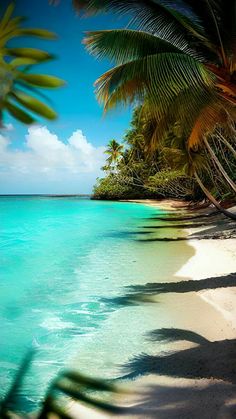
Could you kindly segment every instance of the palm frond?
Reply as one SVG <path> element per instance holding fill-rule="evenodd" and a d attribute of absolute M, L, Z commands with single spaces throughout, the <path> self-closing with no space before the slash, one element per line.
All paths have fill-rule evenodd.
<path fill-rule="evenodd" d="M 32 112 L 40 116 L 42 116 L 50 120 L 52 120 L 56 118 L 56 114 L 54 110 L 50 107 L 41 101 L 34 97 L 29 95 L 26 93 L 22 91 L 15 89 L 14 92 L 9 93 L 9 95 L 7 95 L 6 99 L 7 103 L 9 99 L 10 103 L 12 100 L 16 102 L 25 108 L 26 108 L 27 111 Z"/>
<path fill-rule="evenodd" d="M 203 121 L 209 117 L 204 114 L 204 110 L 213 108 L 217 106 L 218 111 L 222 110 L 223 114 L 223 104 L 216 92 L 212 89 L 204 89 L 200 86 L 185 88 L 176 96 L 168 101 L 165 102 L 166 105 L 163 109 L 162 104 L 163 101 L 162 96 L 159 96 L 159 104 L 156 99 L 155 105 L 157 109 L 156 110 L 152 102 L 145 101 L 142 111 L 148 121 L 146 125 L 147 129 L 145 132 L 145 143 L 147 151 L 152 154 L 154 152 L 161 146 L 161 148 L 170 130 L 175 130 L 179 143 L 180 140 L 189 138 L 195 126 L 196 121 L 200 114 L 203 114 Z M 199 136 L 197 139 L 197 144 L 200 145 L 202 140 L 201 135 L 206 134 L 208 127 L 206 123 L 199 132 Z M 211 122 L 217 125 L 217 119 Z"/>
<path fill-rule="evenodd" d="M 123 64 L 129 61 L 143 58 L 149 55 L 152 55 L 163 52 L 181 52 L 177 47 L 147 32 L 123 29 L 121 30 L 108 30 L 104 31 L 88 32 L 84 42 L 88 51 L 97 58 L 101 59 L 103 58 L 107 58 L 113 61 L 117 64 Z"/>
<path fill-rule="evenodd" d="M 213 88 L 214 84 L 213 82 L 214 78 L 213 74 L 204 67 L 201 63 L 186 55 L 179 53 L 162 53 L 148 56 L 143 59 L 133 61 L 116 67 L 106 73 L 97 80 L 95 85 L 98 99 L 103 103 L 106 111 L 121 102 L 127 103 L 131 103 L 136 99 L 141 99 L 147 96 L 152 100 L 153 104 L 160 104 L 159 96 L 162 95 L 162 108 L 164 109 L 167 103 L 181 93 L 184 89 L 198 85 L 202 88 Z"/>
<path fill-rule="evenodd" d="M 5 48 L 4 51 L 5 55 L 8 56 L 26 58 L 32 59 L 38 62 L 48 61 L 49 60 L 53 58 L 52 54 L 49 53 L 45 51 L 33 48 Z"/>
<path fill-rule="evenodd" d="M 89 14 L 94 14 L 101 12 L 113 11 L 123 15 L 127 14 L 133 17 L 132 23 L 138 28 L 159 36 L 163 39 L 173 44 L 178 48 L 191 50 L 191 41 L 196 38 L 192 45 L 194 51 L 197 44 L 200 45 L 206 41 L 203 33 L 201 27 L 190 20 L 189 18 L 173 8 L 167 7 L 164 2 L 151 0 L 127 0 L 107 0 L 103 1 L 95 0 L 90 0 L 86 1 L 82 0 L 74 0 L 73 3 L 77 10 L 80 12 L 84 10 Z"/>
<path fill-rule="evenodd" d="M 43 88 L 56 88 L 61 87 L 65 85 L 65 81 L 57 77 L 49 75 L 43 74 L 33 74 L 22 72 L 17 73 L 18 77 L 16 81 L 17 84 L 25 85 L 36 86 Z"/>
<path fill-rule="evenodd" d="M 200 24 L 207 39 L 209 39 L 213 45 L 218 45 L 218 32 L 215 21 L 213 12 L 217 9 L 219 11 L 218 7 L 220 2 L 213 0 L 197 0 L 199 1 L 191 0 L 183 0 L 182 4 L 186 7 L 184 8 L 191 13 L 191 20 L 197 22 L 195 23 Z M 170 0 L 169 3 L 172 7 L 179 9 L 178 1 Z M 183 8 L 182 11 L 183 13 Z"/>
<path fill-rule="evenodd" d="M 224 108 L 221 102 L 217 102 L 213 101 L 215 102 L 209 104 L 209 105 L 202 109 L 195 121 L 195 123 L 188 139 L 188 147 L 194 149 L 200 145 L 201 145 L 203 140 L 205 136 L 214 131 L 216 125 L 223 125 L 227 123 L 228 119 L 227 113 L 226 113 Z"/>
<path fill-rule="evenodd" d="M 16 104 L 12 103 L 8 100 L 9 101 L 4 102 L 4 108 L 17 120 L 27 125 L 34 124 L 32 123 L 36 122 L 36 119 L 32 117 L 29 113 L 23 110 L 18 106 Z"/>
<path fill-rule="evenodd" d="M 19 47 L 9 46 L 8 42 L 22 36 L 36 37 L 51 40 L 56 38 L 55 34 L 47 30 L 35 28 L 26 28 L 22 27 L 23 17 L 13 17 L 14 5 L 10 4 L 0 21 L 0 54 L 1 58 L 0 73 L 1 82 L 0 103 L 2 111 L 7 111 L 15 118 L 24 123 L 29 124 L 35 122 L 36 117 L 32 117 L 31 112 L 49 119 L 53 119 L 57 116 L 52 108 L 45 103 L 45 96 L 43 102 L 25 92 L 25 90 L 31 90 L 31 94 L 38 96 L 40 92 L 39 88 L 55 88 L 60 87 L 65 83 L 61 79 L 52 76 L 30 73 L 36 64 L 44 62 L 52 59 L 53 55 L 41 49 L 24 47 Z"/>
<path fill-rule="evenodd" d="M 0 405 L 0 417 L 3 418 L 9 418 L 9 411 L 12 410 L 12 412 L 15 408 L 17 411 L 17 399 L 18 393 L 21 387 L 26 374 L 28 371 L 31 365 L 34 354 L 34 353 L 33 349 L 27 353 L 19 369 L 11 386 Z"/>

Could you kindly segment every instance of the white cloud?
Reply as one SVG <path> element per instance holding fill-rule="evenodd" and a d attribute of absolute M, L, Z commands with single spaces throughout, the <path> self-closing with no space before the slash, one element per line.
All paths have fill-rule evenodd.
<path fill-rule="evenodd" d="M 21 149 L 14 149 L 9 137 L 0 135 L 0 181 L 3 181 L 2 177 L 8 175 L 12 180 L 18 177 L 23 181 L 32 185 L 34 178 L 37 185 L 41 184 L 42 186 L 52 182 L 59 184 L 66 181 L 77 181 L 80 175 L 87 174 L 89 178 L 94 179 L 98 176 L 100 169 L 104 162 L 104 147 L 96 147 L 88 142 L 81 130 L 77 130 L 64 142 L 59 139 L 57 135 L 49 131 L 47 127 L 43 126 L 33 126 L 29 128 Z"/>

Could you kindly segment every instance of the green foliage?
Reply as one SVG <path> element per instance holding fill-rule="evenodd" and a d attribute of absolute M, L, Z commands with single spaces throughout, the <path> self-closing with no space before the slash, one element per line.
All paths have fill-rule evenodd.
<path fill-rule="evenodd" d="M 126 137 L 129 148 L 123 153 L 123 157 L 117 166 L 118 172 L 127 184 L 168 196 L 184 198 L 202 196 L 203 192 L 220 211 L 221 209 L 214 196 L 235 196 L 236 188 L 234 177 L 235 161 L 231 164 L 231 158 L 235 159 L 236 154 L 233 144 L 223 135 L 225 144 L 231 152 L 230 161 L 226 158 L 218 143 L 210 144 L 215 131 L 219 129 L 227 130 L 235 119 L 236 85 L 235 1 L 231 0 L 227 2 L 211 0 L 179 0 L 175 1 L 159 0 L 144 1 L 140 0 L 74 0 L 73 4 L 79 12 L 90 14 L 112 11 L 118 14 L 131 16 L 132 29 L 106 30 L 87 33 L 84 41 L 88 51 L 97 58 L 109 58 L 114 66 L 95 82 L 97 97 L 106 111 L 120 104 L 140 104 L 141 108 L 136 116 L 136 125 Z M 168 144 L 168 135 L 171 131 L 174 135 L 175 144 Z M 202 192 L 196 186 L 196 182 Z"/>
<path fill-rule="evenodd" d="M 72 400 L 101 410 L 111 414 L 123 412 L 123 408 L 113 404 L 104 394 L 112 395 L 120 393 L 124 393 L 121 388 L 104 380 L 94 379 L 75 371 L 62 371 L 51 383 L 42 403 L 41 409 L 37 412 L 31 415 L 26 415 L 24 412 L 18 413 L 20 409 L 17 405 L 17 395 L 20 390 L 33 358 L 34 352 L 30 351 L 26 356 L 22 363 L 8 392 L 0 404 L 0 419 L 22 419 L 26 417 L 34 419 L 48 419 L 57 417 L 59 419 L 73 419 L 68 410 L 68 402 Z M 99 393 L 104 396 L 100 398 L 98 397 Z M 96 396 L 92 395 L 95 391 Z"/>
<path fill-rule="evenodd" d="M 50 75 L 31 73 L 35 66 L 54 58 L 50 53 L 39 49 L 23 47 L 17 47 L 9 46 L 9 42 L 21 36 L 34 37 L 43 39 L 52 40 L 56 38 L 55 34 L 47 30 L 34 28 L 24 28 L 22 25 L 24 19 L 21 17 L 13 17 L 14 5 L 10 4 L 0 20 L 0 116 L 1 122 L 5 111 L 9 112 L 14 118 L 26 124 L 31 124 L 41 117 L 52 120 L 56 118 L 56 113 L 49 105 L 45 103 L 45 96 L 41 95 L 40 88 L 57 88 L 64 85 L 64 81 L 56 77 Z M 42 96 L 44 100 L 41 100 L 36 96 Z"/>
<path fill-rule="evenodd" d="M 223 124 L 228 123 L 228 114 L 233 115 L 236 96 L 234 72 L 236 68 L 235 41 L 235 23 L 234 2 L 215 2 L 215 0 L 201 0 L 197 6 L 192 1 L 186 0 L 171 2 L 164 0 L 136 1 L 114 0 L 110 1 L 84 0 L 74 0 L 75 7 L 88 13 L 106 12 L 111 10 L 119 14 L 133 16 L 132 24 L 135 29 L 126 29 L 90 32 L 86 36 L 85 41 L 88 51 L 98 58 L 109 58 L 116 66 L 101 76 L 96 83 L 98 99 L 104 104 L 105 111 L 121 103 L 127 104 L 139 101 L 145 103 L 146 111 L 155 119 L 159 136 L 155 136 L 155 142 L 160 141 L 175 122 L 179 122 L 183 137 L 189 138 L 189 147 L 193 148 L 196 144 L 201 144 L 203 134 L 215 128 L 219 122 Z M 227 35 L 225 29 L 228 25 L 230 29 Z"/>
<path fill-rule="evenodd" d="M 119 159 L 114 170 L 108 158 L 107 163 L 103 168 L 107 175 L 105 178 L 98 180 L 94 190 L 94 199 L 121 199 L 144 198 L 163 198 L 192 199 L 199 196 L 195 181 L 181 169 L 174 169 L 168 160 L 173 153 L 173 147 L 166 157 L 164 144 L 158 151 L 150 154 L 146 146 L 147 138 L 152 127 L 150 125 L 150 121 L 147 121 L 140 107 L 138 107 L 134 110 L 130 128 L 126 133 L 124 137 L 124 147 L 119 150 Z M 106 152 L 110 155 L 111 149 L 111 141 Z M 115 149 L 120 145 L 116 142 L 114 142 Z M 171 140 L 168 136 L 167 143 Z M 177 153 L 182 152 L 176 149 Z"/>
<path fill-rule="evenodd" d="M 164 197 L 184 199 L 193 199 L 193 198 L 197 199 L 198 196 L 195 182 L 193 178 L 186 176 L 186 174 L 179 170 L 173 170 L 170 168 L 168 169 L 161 170 L 154 175 L 155 176 L 150 176 L 148 182 L 148 188 L 154 191 L 158 191 L 158 193 Z"/>
<path fill-rule="evenodd" d="M 107 151 L 109 157 L 106 164 L 103 168 L 107 176 L 98 181 L 94 189 L 94 199 L 113 199 L 152 198 L 169 198 L 191 200 L 200 200 L 205 197 L 195 178 L 195 172 L 200 174 L 204 184 L 215 198 L 222 199 L 230 199 L 234 197 L 233 192 L 223 177 L 209 154 L 207 149 L 189 150 L 184 139 L 180 137 L 179 124 L 170 129 L 167 136 L 159 144 L 158 149 L 150 154 L 147 144 L 153 131 L 152 121 L 147 119 L 140 106 L 134 110 L 130 129 L 125 133 L 123 149 L 114 139 L 109 143 Z M 228 134 L 227 140 L 225 131 L 217 129 L 211 139 L 212 150 L 221 165 L 228 165 L 227 170 L 234 181 L 235 152 Z M 116 161 L 116 166 L 112 165 L 110 158 L 112 151 L 112 142 L 115 150 L 119 149 L 119 157 Z"/>
<path fill-rule="evenodd" d="M 119 162 L 122 157 L 122 154 L 123 146 L 119 144 L 116 140 L 112 139 L 109 143 L 105 152 L 108 156 L 107 160 L 106 158 L 107 165 L 107 169 L 105 170 L 110 170 L 114 169 L 115 170 Z"/>
<path fill-rule="evenodd" d="M 127 199 L 138 198 L 142 197 L 141 191 L 132 187 L 131 185 L 125 183 L 123 179 L 117 174 L 109 174 L 106 178 L 98 179 L 93 191 L 93 199 L 110 200 L 118 200 Z"/>

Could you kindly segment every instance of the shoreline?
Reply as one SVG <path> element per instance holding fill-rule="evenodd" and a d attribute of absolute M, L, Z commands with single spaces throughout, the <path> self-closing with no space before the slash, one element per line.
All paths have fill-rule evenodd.
<path fill-rule="evenodd" d="M 188 201 L 179 200 L 171 199 L 153 200 L 155 199 L 128 199 L 126 200 L 120 200 L 117 202 L 124 202 L 140 204 L 150 206 L 159 209 L 171 211 L 175 211 L 177 209 L 186 209 L 189 203 Z"/>
<path fill-rule="evenodd" d="M 218 380 L 206 379 L 197 379 L 175 378 L 152 374 L 134 380 L 131 387 L 136 390 L 134 395 L 125 397 L 120 402 L 131 409 L 129 414 L 123 416 L 115 415 L 111 416 L 80 405 L 71 407 L 70 413 L 74 413 L 75 419 L 79 412 L 82 419 L 120 418 L 125 416 L 126 418 L 139 419 L 153 417 L 153 411 L 158 412 L 156 418 L 172 418 L 173 406 L 171 412 L 165 416 L 157 401 L 158 398 L 162 407 L 162 399 L 171 399 L 172 393 L 181 391 L 186 395 L 186 399 L 199 391 L 199 397 L 198 404 L 201 411 L 198 416 L 192 416 L 188 411 L 182 412 L 180 416 L 173 416 L 173 418 L 189 419 L 189 417 L 198 417 L 207 418 L 204 408 L 208 403 L 221 419 L 230 418 L 227 405 L 223 404 L 216 407 L 212 405 L 212 399 L 215 395 L 208 396 L 207 389 L 219 382 Z M 208 289 L 180 294 L 171 293 L 158 296 L 158 302 L 171 306 L 175 315 L 172 327 L 192 330 L 203 336 L 211 342 L 228 340 L 236 338 L 236 282 L 234 287 L 228 288 Z M 216 239 L 186 240 L 190 247 L 194 249 L 193 254 L 175 274 L 171 281 L 185 281 L 192 280 L 197 281 L 222 276 L 236 272 L 236 237 L 227 239 Z M 169 200 L 162 201 L 144 200 L 128 200 L 128 202 L 146 205 L 177 213 L 179 209 L 186 209 L 186 203 Z M 221 392 L 227 400 L 235 394 L 234 385 L 229 384 L 225 386 L 220 382 L 222 386 Z M 202 228 L 188 228 L 186 232 L 190 235 Z M 177 344 L 177 350 L 186 349 L 186 343 Z M 150 388 L 156 388 L 156 392 L 150 397 Z M 173 344 L 167 344 L 167 349 L 173 349 Z M 176 242 L 172 244 L 178 249 L 180 243 Z M 149 397 L 148 405 L 142 401 Z M 127 388 L 131 385 L 128 381 Z M 149 417 L 148 411 L 152 412 Z"/>
<path fill-rule="evenodd" d="M 236 272 L 236 250 L 233 253 L 233 249 L 236 249 L 236 239 L 232 238 L 233 239 L 219 239 L 195 240 L 191 241 L 191 245 L 195 250 L 195 255 L 175 274 L 178 275 L 190 276 L 194 280 L 199 280 L 211 277 L 227 275 Z M 199 296 L 223 315 L 224 318 L 232 324 L 232 328 L 236 331 L 236 283 L 235 288 L 225 289 L 221 288 L 216 290 L 200 291 Z M 179 209 L 186 209 L 187 201 L 183 201 L 168 199 L 159 201 L 153 200 L 129 200 L 129 202 L 133 202 L 143 204 L 157 208 L 170 210 L 175 212 Z M 196 231 L 202 231 L 202 228 L 190 228 L 187 231 L 188 235 L 192 234 Z M 236 207 L 232 207 L 234 211 L 236 211 Z M 224 263 L 220 262 L 224 259 Z"/>
<path fill-rule="evenodd" d="M 193 280 L 199 280 L 212 277 L 219 277 L 236 272 L 236 252 L 232 252 L 236 247 L 236 239 L 221 239 L 213 240 L 209 239 L 200 241 L 196 240 L 192 241 L 191 244 L 194 248 L 196 252 L 192 261 L 188 261 L 180 270 L 177 274 L 184 275 L 188 272 Z M 229 288 L 221 288 L 213 290 L 205 290 L 199 292 L 199 296 L 205 301 L 219 311 L 236 333 L 236 282 L 235 287 Z M 224 338 L 223 333 L 222 334 L 222 338 Z"/>

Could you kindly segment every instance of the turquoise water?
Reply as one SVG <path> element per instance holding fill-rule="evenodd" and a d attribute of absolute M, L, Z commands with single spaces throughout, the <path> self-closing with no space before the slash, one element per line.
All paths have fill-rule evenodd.
<path fill-rule="evenodd" d="M 22 403 L 32 409 L 42 396 L 53 375 L 66 365 L 70 365 L 85 372 L 104 377 L 119 375 L 119 366 L 132 355 L 143 350 L 153 351 L 151 345 L 142 338 L 145 332 L 163 324 L 162 317 L 168 325 L 168 313 L 163 313 L 163 307 L 157 309 L 153 303 L 144 307 L 128 307 L 117 309 L 103 301 L 100 297 L 110 297 L 123 294 L 123 286 L 154 281 L 162 273 L 161 278 L 172 275 L 180 265 L 179 256 L 173 256 L 171 264 L 164 263 L 171 254 L 175 255 L 174 247 L 140 242 L 138 234 L 157 210 L 147 206 L 127 203 L 100 202 L 77 198 L 20 197 L 0 197 L 0 204 L 0 310 L 1 332 L 0 357 L 0 386 L 2 394 L 9 385 L 22 358 L 29 347 L 37 348 L 32 368 L 23 386 L 21 395 Z"/>

